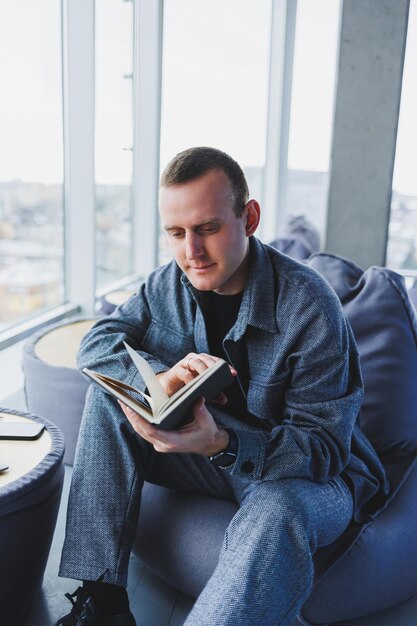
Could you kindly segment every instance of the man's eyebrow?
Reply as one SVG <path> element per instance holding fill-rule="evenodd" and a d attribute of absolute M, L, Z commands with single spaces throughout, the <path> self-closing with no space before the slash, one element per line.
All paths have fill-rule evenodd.
<path fill-rule="evenodd" d="M 218 224 L 222 221 L 218 218 L 210 218 L 206 220 L 204 220 L 193 226 L 194 230 L 199 228 L 202 226 L 213 224 Z M 163 228 L 165 231 L 180 230 L 185 228 L 182 226 L 168 226 L 164 225 Z"/>

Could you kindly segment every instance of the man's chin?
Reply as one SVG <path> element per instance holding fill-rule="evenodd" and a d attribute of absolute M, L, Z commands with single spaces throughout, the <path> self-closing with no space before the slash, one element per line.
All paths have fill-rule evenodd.
<path fill-rule="evenodd" d="M 217 287 L 215 284 L 213 285 L 207 281 L 193 280 L 189 279 L 194 288 L 200 291 L 212 291 L 216 289 Z"/>
<path fill-rule="evenodd" d="M 213 291 L 219 287 L 218 282 L 214 280 L 207 277 L 202 277 L 196 276 L 191 273 L 187 273 L 187 276 L 194 288 L 200 291 Z"/>

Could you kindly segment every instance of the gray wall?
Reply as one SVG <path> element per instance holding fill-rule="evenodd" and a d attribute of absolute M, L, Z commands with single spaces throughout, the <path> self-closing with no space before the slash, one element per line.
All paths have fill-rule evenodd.
<path fill-rule="evenodd" d="M 371 265 L 384 265 L 389 218 L 392 178 L 395 150 L 409 4 L 409 0 L 345 0 L 343 4 L 340 47 L 338 81 L 335 102 L 335 116 L 329 193 L 326 250 L 349 258 L 365 268 Z"/>

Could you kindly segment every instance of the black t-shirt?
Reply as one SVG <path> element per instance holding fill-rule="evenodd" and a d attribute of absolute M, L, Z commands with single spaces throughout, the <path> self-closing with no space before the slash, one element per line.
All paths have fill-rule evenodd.
<path fill-rule="evenodd" d="M 230 361 L 223 348 L 223 339 L 234 325 L 238 315 L 243 293 L 232 295 L 221 295 L 212 291 L 203 293 L 203 308 L 209 347 L 211 355 L 218 356 L 228 361 Z M 236 378 L 224 391 L 229 401 L 221 409 L 242 420 L 253 424 L 260 425 L 258 419 L 248 413 L 246 401 L 239 384 Z M 239 366 L 238 377 L 246 395 L 249 379 L 249 369 L 246 353 Z"/>
<path fill-rule="evenodd" d="M 234 295 L 220 295 L 215 292 L 211 291 L 204 294 L 204 314 L 210 351 L 214 356 L 218 356 L 226 360 L 228 360 L 223 348 L 222 342 L 225 336 L 234 325 L 236 321 L 240 307 L 243 293 L 239 293 Z"/>

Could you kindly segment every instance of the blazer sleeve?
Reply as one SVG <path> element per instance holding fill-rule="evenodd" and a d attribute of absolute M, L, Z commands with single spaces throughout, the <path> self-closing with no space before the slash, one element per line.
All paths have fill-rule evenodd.
<path fill-rule="evenodd" d="M 85 367 L 121 380 L 140 389 L 144 389 L 145 385 L 138 371 L 127 353 L 123 344 L 124 341 L 141 354 L 148 362 L 156 373 L 167 370 L 167 366 L 154 356 L 142 350 L 142 342 L 151 321 L 151 314 L 148 302 L 145 282 L 135 294 L 125 303 L 116 309 L 110 316 L 100 319 L 86 335 L 82 340 L 77 357 L 77 365 L 80 370 Z"/>

